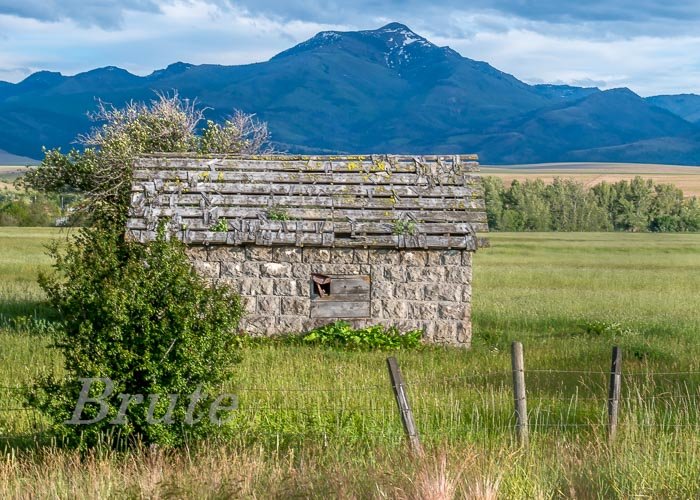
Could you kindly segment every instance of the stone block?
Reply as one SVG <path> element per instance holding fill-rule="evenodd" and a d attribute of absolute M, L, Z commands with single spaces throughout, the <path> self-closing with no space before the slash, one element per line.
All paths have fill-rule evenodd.
<path fill-rule="evenodd" d="M 239 288 L 242 295 L 254 296 L 267 295 L 273 295 L 274 288 L 273 285 L 273 281 L 268 279 L 250 278 L 244 278 L 239 281 Z"/>
<path fill-rule="evenodd" d="M 302 318 L 295 316 L 278 316 L 276 319 L 276 333 L 281 334 L 295 334 L 303 332 L 305 330 L 304 325 L 304 321 Z"/>
<path fill-rule="evenodd" d="M 461 286 L 453 284 L 437 283 L 439 284 L 426 284 L 424 290 L 424 299 L 427 301 L 446 301 L 457 302 L 461 301 Z"/>
<path fill-rule="evenodd" d="M 471 339 L 471 327 L 467 322 L 457 321 L 433 321 L 426 324 L 426 338 L 430 341 L 437 344 L 448 345 L 462 347 L 469 347 Z"/>
<path fill-rule="evenodd" d="M 393 319 L 397 320 L 406 319 L 408 310 L 408 305 L 406 301 L 390 300 L 381 301 L 382 307 L 382 317 L 386 319 Z"/>
<path fill-rule="evenodd" d="M 457 329 L 454 322 L 436 321 L 431 321 L 426 324 L 426 335 L 429 339 L 432 342 L 445 345 L 451 345 L 455 343 L 456 339 L 456 333 Z"/>
<path fill-rule="evenodd" d="M 406 273 L 406 282 L 410 283 L 411 282 L 423 282 L 423 272 L 429 268 L 415 267 L 409 267 L 405 269 Z"/>
<path fill-rule="evenodd" d="M 441 264 L 446 265 L 461 265 L 462 259 L 462 252 L 458 250 L 446 250 L 441 252 Z"/>
<path fill-rule="evenodd" d="M 260 261 L 246 261 L 241 264 L 241 269 L 242 275 L 247 277 L 258 278 L 260 275 Z"/>
<path fill-rule="evenodd" d="M 407 250 L 400 253 L 401 259 L 401 264 L 404 266 L 418 266 L 422 267 L 426 265 L 427 261 L 427 252 L 422 250 L 413 250 L 409 251 Z"/>
<path fill-rule="evenodd" d="M 256 298 L 248 296 L 240 296 L 241 306 L 243 311 L 247 314 L 254 314 L 256 310 Z"/>
<path fill-rule="evenodd" d="M 251 315 L 247 316 L 244 316 L 241 321 L 239 327 L 239 331 L 245 332 L 254 335 L 268 335 L 277 333 L 275 322 L 275 317 L 263 315 Z"/>
<path fill-rule="evenodd" d="M 243 269 L 243 264 L 239 262 L 232 262 L 226 261 L 221 263 L 220 277 L 225 278 L 240 278 L 244 276 Z"/>
<path fill-rule="evenodd" d="M 197 273 L 201 276 L 205 278 L 212 279 L 218 279 L 220 276 L 220 262 L 208 262 L 199 260 L 195 260 L 192 264 Z"/>
<path fill-rule="evenodd" d="M 329 263 L 330 261 L 331 253 L 330 249 L 324 248 L 303 248 L 302 255 L 302 261 L 305 263 L 315 264 L 318 263 Z"/>
<path fill-rule="evenodd" d="M 396 265 L 398 266 L 385 266 L 384 271 L 384 279 L 391 282 L 396 283 L 402 283 L 406 281 L 406 271 L 403 267 Z"/>
<path fill-rule="evenodd" d="M 383 308 L 380 300 L 373 300 L 370 304 L 370 314 L 371 318 L 382 318 L 383 316 Z"/>
<path fill-rule="evenodd" d="M 298 247 L 274 247 L 273 250 L 273 262 L 281 262 L 298 263 L 302 262 L 302 249 Z"/>
<path fill-rule="evenodd" d="M 414 320 L 405 320 L 401 321 L 397 321 L 388 326 L 392 326 L 396 328 L 400 332 L 398 333 L 404 334 L 411 331 L 418 330 L 423 331 L 424 327 L 423 322 Z"/>
<path fill-rule="evenodd" d="M 446 268 L 443 266 L 437 266 L 433 267 L 427 267 L 422 269 L 422 274 L 421 281 L 428 283 L 442 283 L 446 281 Z"/>
<path fill-rule="evenodd" d="M 275 279 L 273 285 L 274 295 L 281 296 L 289 296 L 294 297 L 300 295 L 299 288 L 299 283 L 294 279 Z"/>
<path fill-rule="evenodd" d="M 311 279 L 311 264 L 294 263 L 292 266 L 292 277 L 299 279 L 307 280 Z"/>
<path fill-rule="evenodd" d="M 461 265 L 463 266 L 470 267 L 472 266 L 472 258 L 473 252 L 464 250 L 466 251 L 462 251 L 461 261 Z"/>
<path fill-rule="evenodd" d="M 260 273 L 262 277 L 275 278 L 288 278 L 292 277 L 292 263 L 267 262 L 260 265 Z"/>
<path fill-rule="evenodd" d="M 456 341 L 457 345 L 464 347 L 468 347 L 471 345 L 472 331 L 471 323 L 468 321 L 464 321 L 457 324 Z"/>
<path fill-rule="evenodd" d="M 246 260 L 246 253 L 244 247 L 224 246 L 217 246 L 215 247 L 211 247 L 208 253 L 208 261 L 233 262 L 242 262 Z"/>
<path fill-rule="evenodd" d="M 395 266 L 400 264 L 400 254 L 398 250 L 390 249 L 370 249 L 369 252 L 369 264 L 378 264 L 382 265 Z"/>
<path fill-rule="evenodd" d="M 209 248 L 202 246 L 190 246 L 192 247 L 187 247 L 186 252 L 189 258 L 193 261 L 208 261 Z"/>
<path fill-rule="evenodd" d="M 468 318 L 468 311 L 464 304 L 460 303 L 450 302 L 439 303 L 438 309 L 438 313 L 439 319 L 444 320 L 448 320 L 452 319 L 457 320 L 463 320 Z"/>
<path fill-rule="evenodd" d="M 445 279 L 447 282 L 462 283 L 470 283 L 472 278 L 472 272 L 471 267 L 455 266 L 445 266 Z"/>
<path fill-rule="evenodd" d="M 246 260 L 257 261 L 262 261 L 271 262 L 273 259 L 272 248 L 270 247 L 250 246 L 245 247 L 246 255 Z"/>
<path fill-rule="evenodd" d="M 418 316 L 413 316 L 424 320 L 433 320 L 438 319 L 438 307 L 437 303 L 433 302 L 417 302 L 418 310 Z"/>
<path fill-rule="evenodd" d="M 394 286 L 392 283 L 385 281 L 373 281 L 371 285 L 371 299 L 388 299 L 393 298 Z"/>
<path fill-rule="evenodd" d="M 257 296 L 257 306 L 256 310 L 257 314 L 262 315 L 277 316 L 280 312 L 280 298 L 275 296 Z"/>
<path fill-rule="evenodd" d="M 335 248 L 331 250 L 330 262 L 336 264 L 346 264 L 354 262 L 354 250 L 345 248 Z"/>
<path fill-rule="evenodd" d="M 418 301 L 423 300 L 424 294 L 424 287 L 422 284 L 412 283 L 400 283 L 395 285 L 394 292 L 394 296 L 396 299 Z"/>
<path fill-rule="evenodd" d="M 369 262 L 369 250 L 365 249 L 355 249 L 353 255 L 353 261 L 354 263 L 358 263 L 365 264 Z"/>
<path fill-rule="evenodd" d="M 280 311 L 282 315 L 289 316 L 299 316 L 308 317 L 310 313 L 310 299 L 306 297 L 282 297 L 280 300 Z"/>
<path fill-rule="evenodd" d="M 442 251 L 436 250 L 432 250 L 427 252 L 427 266 L 439 266 L 443 265 L 441 257 Z"/>
<path fill-rule="evenodd" d="M 341 264 L 319 263 L 310 263 L 311 273 L 318 273 L 328 275 L 360 275 L 360 266 L 357 264 Z"/>

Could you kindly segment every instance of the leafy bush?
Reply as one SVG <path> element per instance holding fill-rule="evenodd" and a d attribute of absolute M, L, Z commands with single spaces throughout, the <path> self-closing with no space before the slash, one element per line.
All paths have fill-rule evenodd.
<path fill-rule="evenodd" d="M 348 322 L 338 321 L 315 329 L 301 336 L 301 341 L 308 345 L 316 345 L 355 350 L 384 350 L 415 349 L 421 346 L 422 331 L 418 330 L 401 333 L 394 327 L 386 328 L 380 325 L 371 326 L 354 330 Z"/>
<path fill-rule="evenodd" d="M 82 229 L 63 253 L 55 247 L 51 250 L 57 273 L 39 279 L 51 303 L 61 314 L 59 328 L 54 332 L 55 344 L 65 359 L 65 375 L 60 378 L 49 376 L 37 382 L 31 402 L 51 418 L 55 432 L 67 443 L 90 446 L 102 440 L 106 432 L 117 432 L 113 440 L 114 444 L 123 444 L 137 439 L 142 442 L 175 445 L 182 445 L 188 436 L 197 437 L 212 430 L 212 425 L 206 417 L 193 426 L 182 425 L 190 395 L 198 389 L 209 396 L 203 396 L 199 407 L 206 412 L 223 383 L 231 378 L 231 368 L 238 358 L 234 333 L 242 312 L 238 298 L 227 288 L 210 287 L 192 268 L 181 243 L 166 241 L 162 229 L 157 240 L 147 245 L 121 241 L 121 233 L 100 228 Z M 83 378 L 110 378 L 114 383 L 114 392 L 104 400 L 110 405 L 106 419 L 89 425 L 65 425 L 72 416 L 81 390 Z M 160 395 L 153 416 L 159 418 L 165 414 L 170 402 L 168 395 L 180 394 L 173 412 L 174 424 L 160 423 L 154 424 L 147 421 L 148 399 L 142 404 L 130 404 L 126 413 L 126 423 L 117 427 L 108 423 L 116 416 L 121 402 L 120 394 Z M 82 420 L 97 416 L 99 405 L 85 405 Z"/>
<path fill-rule="evenodd" d="M 141 155 L 160 152 L 241 153 L 250 154 L 267 150 L 268 126 L 251 115 L 237 111 L 222 125 L 209 121 L 200 129 L 199 123 L 204 119 L 204 110 L 197 107 L 194 102 L 175 95 L 160 95 L 149 103 L 132 102 L 120 109 L 100 103 L 96 112 L 90 117 L 101 124 L 77 140 L 85 149 L 73 149 L 65 154 L 58 149 L 45 150 L 41 165 L 27 173 L 21 181 L 22 186 L 44 193 L 77 193 L 82 195 L 81 208 L 91 219 L 118 225 L 123 227 L 130 202 L 131 179 L 134 160 Z"/>
<path fill-rule="evenodd" d="M 176 95 L 162 95 L 148 104 L 133 102 L 120 109 L 101 104 L 93 117 L 101 125 L 79 139 L 84 149 L 74 149 L 65 154 L 58 149 L 46 150 L 42 163 L 22 179 L 23 186 L 44 193 L 73 193 L 80 196 L 80 210 L 86 223 L 92 225 L 72 237 L 65 253 L 52 249 L 57 274 L 39 281 L 63 319 L 55 333 L 56 345 L 65 357 L 65 377 L 41 379 L 29 401 L 50 416 L 55 431 L 67 442 L 90 446 L 103 440 L 104 434 L 116 428 L 109 423 L 119 412 L 120 394 L 159 395 L 151 416 L 155 419 L 170 413 L 175 424 L 149 422 L 150 401 L 126 406 L 126 421 L 117 428 L 112 442 L 121 444 L 136 439 L 146 443 L 181 445 L 188 436 L 203 436 L 213 427 L 207 417 L 192 426 L 183 424 L 189 397 L 196 391 L 211 393 L 229 379 L 231 366 L 236 360 L 238 342 L 233 334 L 242 312 L 237 298 L 229 289 L 210 287 L 194 272 L 181 243 L 166 240 L 162 230 L 157 240 L 145 246 L 125 240 L 124 231 L 129 205 L 134 160 L 141 155 L 155 152 L 252 153 L 261 150 L 267 143 L 267 126 L 250 115 L 238 112 L 221 126 L 209 121 L 201 131 L 198 125 L 203 118 L 203 110 Z M 107 418 L 89 425 L 64 425 L 71 418 L 83 386 L 81 379 L 109 379 L 115 384 L 111 395 L 103 397 L 108 405 Z M 88 418 L 99 415 L 103 405 L 86 405 L 83 415 Z M 203 395 L 199 407 L 208 409 L 213 397 Z M 101 395 L 103 387 L 90 387 L 89 396 Z M 180 395 L 175 404 L 168 395 Z M 225 219 L 216 230 L 225 229 Z"/>
<path fill-rule="evenodd" d="M 584 324 L 584 329 L 588 334 L 601 337 L 607 337 L 613 339 L 625 337 L 633 337 L 639 335 L 639 332 L 629 327 L 617 322 L 595 321 L 591 321 Z"/>

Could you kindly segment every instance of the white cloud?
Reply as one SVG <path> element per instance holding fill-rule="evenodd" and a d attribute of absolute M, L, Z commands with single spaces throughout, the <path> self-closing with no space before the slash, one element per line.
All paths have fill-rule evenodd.
<path fill-rule="evenodd" d="M 565 83 L 574 85 L 597 83 L 604 88 L 627 86 L 642 95 L 651 95 L 662 93 L 700 92 L 700 69 L 694 65 L 694 56 L 700 49 L 700 36 L 692 37 L 662 38 L 645 36 L 615 40 L 589 40 L 544 34 L 526 30 L 512 30 L 505 32 L 481 32 L 468 39 L 435 38 L 437 43 L 449 45 L 465 56 L 487 61 L 494 66 L 530 83 Z"/>
<path fill-rule="evenodd" d="M 474 0 L 472 11 L 456 0 L 426 3 L 409 0 L 399 9 L 397 1 L 344 3 L 327 0 L 282 3 L 275 0 L 234 2 L 227 0 L 129 0 L 125 2 L 50 0 L 44 11 L 38 10 L 39 0 L 26 0 L 23 10 L 6 0 L 0 0 L 0 79 L 16 82 L 36 70 L 46 69 L 71 74 L 106 65 L 117 65 L 142 76 L 174 62 L 233 64 L 260 62 L 322 30 L 372 29 L 392 20 L 403 22 L 435 43 L 450 46 L 467 57 L 487 62 L 530 83 L 600 84 L 606 88 L 626 85 L 641 94 L 700 92 L 700 74 L 696 54 L 700 53 L 700 37 L 688 28 L 700 13 L 699 3 L 683 1 L 659 8 L 650 0 L 637 1 L 637 14 L 631 15 L 632 1 L 603 2 L 596 0 L 587 14 L 565 2 L 538 3 L 500 0 Z"/>

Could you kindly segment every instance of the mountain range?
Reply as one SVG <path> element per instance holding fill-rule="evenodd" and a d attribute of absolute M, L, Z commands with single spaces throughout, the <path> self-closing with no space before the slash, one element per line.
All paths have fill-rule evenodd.
<path fill-rule="evenodd" d="M 607 90 L 561 85 L 530 85 L 485 63 L 464 57 L 448 47 L 439 47 L 397 22 L 375 30 L 350 32 L 324 31 L 264 62 L 237 66 L 187 64 L 179 62 L 142 77 L 111 65 L 71 76 L 46 71 L 36 72 L 17 84 L 0 82 L 0 151 L 40 159 L 42 146 L 69 148 L 76 136 L 93 126 L 86 113 L 95 109 L 97 99 L 119 106 L 130 100 L 148 101 L 158 92 L 178 91 L 181 97 L 197 100 L 207 110 L 207 118 L 221 119 L 236 109 L 254 113 L 268 123 L 276 147 L 282 151 L 309 153 L 479 153 L 482 163 L 497 164 L 578 161 L 611 161 L 688 164 L 700 165 L 700 96 L 692 94 L 641 97 L 627 88 Z"/>

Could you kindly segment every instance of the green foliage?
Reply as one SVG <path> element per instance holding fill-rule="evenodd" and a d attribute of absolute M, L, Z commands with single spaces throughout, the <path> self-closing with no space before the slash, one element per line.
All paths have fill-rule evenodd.
<path fill-rule="evenodd" d="M 191 428 L 181 424 L 188 397 L 198 388 L 205 392 L 213 391 L 229 378 L 231 364 L 238 358 L 234 333 L 241 313 L 237 297 L 225 288 L 208 287 L 192 268 L 181 244 L 160 234 L 157 240 L 144 246 L 125 240 L 124 230 L 129 204 L 134 160 L 144 154 L 160 152 L 251 153 L 261 150 L 267 140 L 267 126 L 249 115 L 238 112 L 221 126 L 208 121 L 200 136 L 196 133 L 204 111 L 176 95 L 162 95 L 148 104 L 132 103 L 121 109 L 100 105 L 93 118 L 102 124 L 80 139 L 84 149 L 63 153 L 57 149 L 46 151 L 41 165 L 27 174 L 22 182 L 25 187 L 44 193 L 75 193 L 81 195 L 81 210 L 91 227 L 81 231 L 70 240 L 66 253 L 52 250 L 57 276 L 41 278 L 41 284 L 62 320 L 56 332 L 56 346 L 65 357 L 65 376 L 59 379 L 47 378 L 38 383 L 38 396 L 31 401 L 52 419 L 55 431 L 69 442 L 93 445 L 115 428 L 108 423 L 119 407 L 118 394 L 162 395 L 156 406 L 156 419 L 169 407 L 168 393 L 181 395 L 173 412 L 176 425 L 149 424 L 146 419 L 149 404 L 129 405 L 126 425 L 118 427 L 115 443 L 133 442 L 134 438 L 147 443 L 182 445 L 187 435 L 200 436 L 208 432 L 208 418 Z M 90 425 L 68 426 L 61 423 L 70 418 L 81 387 L 80 378 L 110 378 L 115 384 L 107 420 Z M 211 230 L 226 231 L 226 219 L 220 219 Z M 202 408 L 212 401 L 210 397 L 202 399 Z"/>
<path fill-rule="evenodd" d="M 245 113 L 237 112 L 221 126 L 208 120 L 200 135 L 197 134 L 199 122 L 203 119 L 203 112 L 192 101 L 180 99 L 176 93 L 171 96 L 161 94 L 149 103 L 131 103 L 123 108 L 114 108 L 100 103 L 98 111 L 90 116 L 101 125 L 78 139 L 85 149 L 63 153 L 59 149 L 45 150 L 42 164 L 28 173 L 21 181 L 25 187 L 44 193 L 79 193 L 83 195 L 82 209 L 95 221 L 123 226 L 129 206 L 132 170 L 135 159 L 140 155 L 159 152 L 254 153 L 265 147 L 268 137 L 266 124 Z"/>
<path fill-rule="evenodd" d="M 58 202 L 55 196 L 50 196 L 34 193 L 18 193 L 7 191 L 0 193 L 0 226 L 15 226 L 32 227 L 51 226 L 55 224 L 55 220 L 60 214 L 60 210 Z"/>
<path fill-rule="evenodd" d="M 282 207 L 272 207 L 267 209 L 265 213 L 266 217 L 270 220 L 277 221 L 281 221 L 292 220 L 292 217 L 288 213 L 286 208 Z"/>
<path fill-rule="evenodd" d="M 208 119 L 197 145 L 198 152 L 206 154 L 235 152 L 243 154 L 253 154 L 265 151 L 269 138 L 268 130 L 266 124 L 257 120 L 253 115 L 237 111 L 220 125 Z"/>
<path fill-rule="evenodd" d="M 422 332 L 418 330 L 401 333 L 394 327 L 386 328 L 380 325 L 366 327 L 355 330 L 348 322 L 338 321 L 312 330 L 301 337 L 302 342 L 309 345 L 318 345 L 337 348 L 355 350 L 384 350 L 415 349 L 421 346 Z"/>
<path fill-rule="evenodd" d="M 553 184 L 547 185 L 540 179 L 521 182 L 515 179 L 507 189 L 499 178 L 485 177 L 483 181 L 487 216 L 490 229 L 498 231 L 607 231 L 611 230 L 637 232 L 643 231 L 674 232 L 700 231 L 700 204 L 696 198 L 684 199 L 682 191 L 672 185 L 659 184 L 637 177 L 630 181 L 625 180 L 611 184 L 604 182 L 586 190 L 582 184 L 570 179 L 555 178 Z"/>
<path fill-rule="evenodd" d="M 614 339 L 639 335 L 637 331 L 629 327 L 617 322 L 598 321 L 590 321 L 585 324 L 584 328 L 587 333 L 592 335 Z"/>
<path fill-rule="evenodd" d="M 119 432 L 114 444 L 138 441 L 168 445 L 182 445 L 188 435 L 201 436 L 212 429 L 207 417 L 192 427 L 182 424 L 189 396 L 198 388 L 209 396 L 202 399 L 200 409 L 206 409 L 226 381 L 230 380 L 232 366 L 238 359 L 233 333 L 241 315 L 239 300 L 228 288 L 209 287 L 193 270 L 181 243 L 167 242 L 162 230 L 157 240 L 147 245 L 121 241 L 120 233 L 99 228 L 88 228 L 81 231 L 62 253 L 56 246 L 51 250 L 57 273 L 40 277 L 40 283 L 62 318 L 54 334 L 55 345 L 64 357 L 65 371 L 62 377 L 49 376 L 38 381 L 31 402 L 51 419 L 54 431 L 70 444 L 92 445 L 99 442 L 107 432 Z M 71 417 L 81 389 L 80 377 L 109 378 L 115 383 L 115 391 L 108 399 L 110 407 L 107 419 L 90 425 L 63 425 Z M 154 417 L 161 417 L 167 408 L 169 394 L 180 394 L 174 413 L 175 424 L 149 424 L 146 420 L 149 403 L 129 405 L 126 425 L 116 427 L 109 424 L 119 408 L 118 394 L 161 394 Z M 83 420 L 97 414 L 98 406 L 86 405 Z"/>
<path fill-rule="evenodd" d="M 227 232 L 228 230 L 228 221 L 224 218 L 219 218 L 215 224 L 211 225 L 209 229 L 214 232 Z"/>
<path fill-rule="evenodd" d="M 411 235 L 415 234 L 416 229 L 416 225 L 415 221 L 411 220 L 404 220 L 396 219 L 393 224 L 393 234 L 398 235 Z"/>

